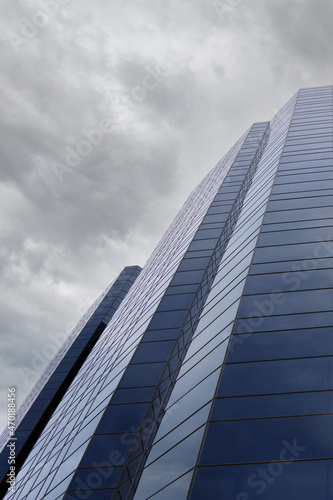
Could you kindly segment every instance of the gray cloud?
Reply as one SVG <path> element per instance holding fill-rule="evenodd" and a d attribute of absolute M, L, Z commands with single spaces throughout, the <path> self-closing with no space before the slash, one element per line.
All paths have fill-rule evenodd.
<path fill-rule="evenodd" d="M 332 84 L 330 20 L 333 8 L 329 2 L 271 0 L 167 1 L 144 0 L 130 4 L 115 0 L 71 0 L 13 1 L 1 5 L 1 47 L 0 186 L 2 213 L 0 235 L 1 354 L 3 388 L 16 384 L 21 401 L 40 373 L 31 367 L 36 352 L 47 360 L 42 351 L 51 346 L 56 334 L 66 335 L 72 324 L 125 265 L 143 264 L 189 193 L 203 176 L 253 122 L 268 119 L 301 87 Z M 3 426 L 5 402 L 0 403 Z"/>

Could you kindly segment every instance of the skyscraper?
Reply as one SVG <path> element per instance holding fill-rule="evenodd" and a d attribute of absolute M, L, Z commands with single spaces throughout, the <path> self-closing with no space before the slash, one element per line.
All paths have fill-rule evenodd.
<path fill-rule="evenodd" d="M 105 308 L 85 335 L 84 355 L 75 370 L 48 371 L 44 378 L 51 383 L 51 392 L 33 403 L 47 399 L 50 410 L 36 429 L 32 427 L 33 412 L 46 411 L 44 406 L 28 409 L 15 435 L 26 451 L 12 491 L 7 493 L 5 499 L 178 500 L 220 499 L 227 500 L 327 500 L 333 498 L 333 270 L 333 196 L 333 90 L 332 86 L 300 90 L 270 122 L 255 123 L 194 190 L 142 270 L 135 267 L 131 286 L 113 315 L 104 319 Z M 10 446 L 5 445 L 2 453 L 4 478 L 7 474 Z M 58 392 L 63 376 L 72 373 L 72 380 Z M 82 344 L 69 360 L 75 364 Z M 58 368 L 67 363 L 63 354 Z"/>

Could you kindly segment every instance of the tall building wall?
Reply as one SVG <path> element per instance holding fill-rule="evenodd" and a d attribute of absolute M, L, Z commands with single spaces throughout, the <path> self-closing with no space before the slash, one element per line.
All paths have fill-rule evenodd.
<path fill-rule="evenodd" d="M 246 500 L 255 499 L 328 499 L 333 497 L 332 473 L 332 365 L 333 334 L 332 327 L 333 239 L 332 228 L 333 161 L 332 140 L 332 86 L 300 90 L 270 122 L 255 123 L 207 176 L 190 196 L 96 343 L 30 452 L 17 477 L 16 491 L 5 496 L 12 499 L 58 499 L 177 500 L 211 498 Z"/>
<path fill-rule="evenodd" d="M 232 338 L 220 379 L 192 485 L 190 499 L 214 498 L 218 491 L 225 492 L 223 497 L 244 500 L 252 498 L 271 499 L 330 499 L 333 495 L 332 471 L 333 445 L 332 439 L 333 421 L 333 380 L 332 375 L 333 333 L 332 324 L 333 289 L 332 258 L 333 254 L 332 207 L 333 198 L 332 143 L 332 87 L 317 89 L 301 90 L 298 95 L 271 192 L 237 315 Z"/>
<path fill-rule="evenodd" d="M 127 266 L 120 274 L 107 288 L 88 310 L 71 333 L 42 375 L 24 402 L 15 418 L 15 470 L 19 470 L 50 419 L 56 408 L 80 369 L 108 323 L 128 292 L 141 270 L 140 266 Z M 8 483 L 8 447 L 4 445 L 9 441 L 14 441 L 10 438 L 9 429 L 6 429 L 2 436 L 3 448 L 0 457 L 1 461 L 0 470 L 1 491 L 6 491 Z"/>

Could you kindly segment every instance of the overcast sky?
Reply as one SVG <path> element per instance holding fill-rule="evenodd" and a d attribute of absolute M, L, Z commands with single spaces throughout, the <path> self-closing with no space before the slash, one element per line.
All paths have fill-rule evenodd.
<path fill-rule="evenodd" d="M 1 334 L 0 339 L 1 359 L 0 428 L 4 428 L 7 386 L 15 386 L 21 402 L 60 345 L 56 338 L 64 338 L 83 313 L 125 265 L 143 265 L 192 189 L 254 121 L 269 120 L 300 87 L 328 85 L 333 84 L 333 3 L 327 0 L 94 0 L 2 0 L 0 4 L 1 112 L 0 121 L 1 285 Z"/>

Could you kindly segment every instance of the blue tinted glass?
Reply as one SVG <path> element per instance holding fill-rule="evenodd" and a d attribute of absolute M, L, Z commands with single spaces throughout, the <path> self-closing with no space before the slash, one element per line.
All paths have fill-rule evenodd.
<path fill-rule="evenodd" d="M 228 217 L 228 213 L 223 213 L 225 214 L 219 214 L 207 215 L 205 218 L 205 223 L 216 223 L 214 222 L 222 223 L 226 221 Z M 230 188 L 229 187 L 230 191 L 234 191 L 237 189 L 233 187 L 234 188 Z"/>
<path fill-rule="evenodd" d="M 331 256 L 329 250 L 317 242 L 315 243 L 309 243 L 286 245 L 279 245 L 271 247 L 262 247 L 256 249 L 254 257 L 254 263 L 263 262 L 269 262 L 289 260 L 309 259 L 318 258 L 326 258 Z"/>
<path fill-rule="evenodd" d="M 272 193 L 276 194 L 277 193 L 291 193 L 299 191 L 308 191 L 312 192 L 313 190 L 326 189 L 332 189 L 332 181 L 323 180 L 323 181 L 300 182 L 296 183 L 280 185 L 275 185 L 272 190 Z"/>
<path fill-rule="evenodd" d="M 171 283 L 173 285 L 178 285 L 198 283 L 202 280 L 203 271 L 182 271 L 176 273 Z M 214 248 L 216 244 L 216 241 L 208 240 L 201 240 L 191 244 L 191 247 L 195 245 L 196 246 L 207 249 L 210 248 Z M 207 242 L 212 242 L 211 247 Z M 201 248 L 193 248 L 194 251 Z"/>
<path fill-rule="evenodd" d="M 220 194 L 224 195 L 225 194 L 227 195 L 231 193 L 237 193 L 239 187 L 237 184 L 236 186 L 232 184 L 226 183 L 227 184 L 223 186 L 220 191 Z M 207 220 L 205 216 L 205 221 Z M 206 216 L 209 217 L 211 216 Z M 215 219 L 218 220 L 220 219 Z"/>
<path fill-rule="evenodd" d="M 117 389 L 112 398 L 111 404 L 118 404 L 132 402 L 136 403 L 141 402 L 146 402 L 150 401 L 153 395 L 155 389 L 155 385 L 151 387 L 149 387 L 130 389 Z"/>
<path fill-rule="evenodd" d="M 324 289 L 322 290 L 298 291 L 279 293 L 272 292 L 271 294 L 244 296 L 239 309 L 239 317 L 249 318 L 282 314 L 289 314 L 316 311 L 330 311 L 333 303 L 333 289 Z"/>
<path fill-rule="evenodd" d="M 332 151 L 328 150 L 329 151 L 315 152 L 315 151 L 310 153 L 310 152 L 302 154 L 295 155 L 291 153 L 292 154 L 288 154 L 284 155 L 283 156 L 281 160 L 281 163 L 285 161 L 290 161 L 315 160 L 319 159 L 332 158 Z"/>
<path fill-rule="evenodd" d="M 314 219 L 327 218 L 332 217 L 332 211 L 331 207 L 325 207 L 321 208 L 305 208 L 301 210 L 299 209 L 287 210 L 275 212 L 267 212 L 265 216 L 265 223 L 279 222 L 283 222 Z"/>
<path fill-rule="evenodd" d="M 87 491 L 91 490 L 100 489 L 112 488 L 116 487 L 121 473 L 123 469 L 120 467 L 115 467 L 110 465 L 109 467 L 104 466 L 85 469 L 78 469 L 73 481 L 70 486 L 70 491 L 74 491 L 81 492 L 81 495 L 83 495 L 83 489 L 85 486 Z M 96 464 L 99 462 L 97 460 Z"/>
<path fill-rule="evenodd" d="M 236 333 L 250 333 L 264 331 L 271 331 L 288 330 L 292 328 L 298 329 L 305 328 L 310 328 L 324 326 L 333 326 L 333 313 L 329 311 L 322 313 L 308 313 L 291 315 L 291 314 L 283 316 L 272 316 L 240 319 L 236 321 L 235 330 Z"/>
<path fill-rule="evenodd" d="M 193 300 L 194 293 L 190 294 L 181 294 L 165 296 L 162 300 L 157 310 L 158 312 L 162 311 L 179 310 L 187 309 L 191 304 Z"/>
<path fill-rule="evenodd" d="M 223 396 L 249 395 L 291 392 L 325 390 L 333 390 L 333 357 L 317 358 L 296 359 L 276 361 L 258 362 L 234 364 L 227 364 L 225 367 L 218 395 Z"/>
<path fill-rule="evenodd" d="M 37 399 L 33 404 L 31 407 L 31 411 L 43 410 L 46 409 L 46 408 L 50 402 L 50 401 L 43 399 Z"/>
<path fill-rule="evenodd" d="M 247 281 L 244 294 L 251 294 L 268 293 L 273 290 L 288 291 L 304 290 L 325 288 L 329 288 L 333 286 L 333 269 L 326 269 L 322 270 L 318 270 L 298 271 L 286 273 L 281 273 L 260 275 L 250 276 Z"/>
<path fill-rule="evenodd" d="M 205 251 L 210 250 L 210 252 L 207 252 L 206 255 L 210 255 L 212 250 L 214 249 L 218 240 L 217 236 L 216 238 L 203 239 L 197 240 L 192 242 L 189 248 L 189 252 L 187 256 L 190 257 L 194 252 Z"/>
<path fill-rule="evenodd" d="M 91 467 L 97 460 L 99 456 L 106 457 L 112 466 L 122 466 L 125 462 L 125 457 L 135 441 L 135 434 L 131 433 L 118 433 L 120 434 L 97 435 L 93 437 L 89 445 L 81 463 L 80 462 L 80 467 Z"/>
<path fill-rule="evenodd" d="M 175 328 L 181 326 L 185 318 L 186 312 L 187 314 L 187 309 L 183 311 L 158 312 L 156 312 L 149 326 L 150 330 L 155 329 L 161 329 L 169 327 L 170 328 Z"/>
<path fill-rule="evenodd" d="M 35 426 L 38 419 L 24 418 L 20 424 L 19 424 L 17 432 L 22 431 L 28 430 L 32 430 L 34 426 Z M 7 465 L 7 462 L 8 458 L 2 454 L 0 454 L 0 457 L 4 457 L 5 458 L 5 462 Z"/>
<path fill-rule="evenodd" d="M 133 431 L 137 427 L 138 429 L 147 410 L 147 403 L 139 403 L 137 404 L 128 404 L 116 405 L 114 404 L 108 407 L 103 415 L 102 419 L 96 431 L 97 434 L 101 434 L 123 432 L 130 430 Z"/>
<path fill-rule="evenodd" d="M 182 294 L 182 293 L 186 294 L 194 292 L 197 290 L 198 286 L 197 284 L 184 284 L 186 285 L 169 286 L 165 295 L 165 296 L 177 294 Z"/>
<path fill-rule="evenodd" d="M 205 407 L 198 411 L 184 422 L 180 425 L 176 426 L 176 428 L 160 439 L 164 431 L 157 434 L 155 442 L 157 440 L 151 450 L 148 458 L 147 465 L 152 462 L 160 456 L 176 445 L 189 435 L 194 431 L 206 423 L 209 413 L 210 409 L 210 405 L 206 405 Z"/>
<path fill-rule="evenodd" d="M 176 339 L 179 333 L 179 329 L 164 329 L 166 330 L 161 330 L 151 331 L 147 330 L 141 342 L 146 342 L 164 340 Z"/>
<path fill-rule="evenodd" d="M 126 370 L 124 375 L 120 383 L 119 387 L 131 387 L 150 386 L 157 383 L 161 375 L 165 363 L 146 363 L 148 364 L 129 365 Z"/>
<path fill-rule="evenodd" d="M 284 210 L 289 209 L 297 209 L 305 207 L 309 208 L 314 207 L 330 206 L 332 203 L 332 199 L 330 195 L 326 196 L 314 197 L 315 196 L 301 198 L 277 200 L 271 200 L 268 206 L 268 211 Z"/>
<path fill-rule="evenodd" d="M 178 269 L 180 271 L 186 271 L 198 269 L 205 269 L 207 266 L 209 262 L 210 258 L 210 256 L 208 257 L 188 258 L 184 259 Z"/>
<path fill-rule="evenodd" d="M 189 489 L 193 473 L 193 469 L 192 471 L 186 474 L 179 479 L 173 482 L 163 489 L 151 497 L 152 500 L 170 500 L 172 497 L 172 500 L 184 500 L 184 496 Z"/>
<path fill-rule="evenodd" d="M 269 462 L 275 460 L 286 460 L 324 458 L 332 458 L 333 440 L 333 435 L 331 431 L 333 423 L 333 415 L 317 415 L 311 416 L 250 420 L 215 422 L 210 423 L 200 463 L 202 465 L 227 464 L 253 462 Z"/>
<path fill-rule="evenodd" d="M 211 420 L 226 420 L 285 416 L 296 415 L 303 415 L 333 413 L 333 391 L 324 391 L 322 392 L 312 392 L 285 394 L 267 395 L 246 397 L 224 398 L 216 400 Z"/>
<path fill-rule="evenodd" d="M 319 160 L 314 160 L 298 162 L 286 162 L 280 163 L 279 168 L 279 172 L 284 172 L 291 169 L 298 168 L 315 168 L 325 166 L 330 166 L 333 160 L 329 159 L 321 159 Z"/>
<path fill-rule="evenodd" d="M 113 494 L 114 490 L 115 489 L 100 490 L 102 489 L 94 490 L 89 489 L 89 500 L 110 500 Z M 73 498 L 82 498 L 82 497 L 88 493 L 84 490 L 79 490 L 79 494 L 80 496 L 79 497 L 77 492 L 76 497 L 75 497 L 73 491 L 72 491 L 68 493 L 63 497 L 60 497 L 64 499 L 62 500 L 73 500 Z"/>
<path fill-rule="evenodd" d="M 221 214 L 229 213 L 228 212 L 229 210 L 223 206 L 218 205 L 214 205 L 210 207 L 207 212 L 208 215 Z M 205 220 L 206 222 L 206 217 Z"/>
<path fill-rule="evenodd" d="M 274 227 L 274 232 L 266 232 L 261 234 L 258 240 L 258 246 L 268 246 L 286 244 L 309 242 L 314 242 L 319 240 L 328 240 L 331 234 L 332 229 L 329 225 L 326 227 L 322 227 L 308 228 L 285 231 L 281 230 L 280 225 Z"/>
<path fill-rule="evenodd" d="M 146 342 L 139 344 L 133 357 L 130 363 L 145 363 L 162 361 L 166 361 L 169 356 L 174 343 L 173 341 L 160 341 L 158 342 Z"/>
<path fill-rule="evenodd" d="M 219 237 L 221 233 L 221 229 L 219 228 L 214 229 L 210 229 L 208 225 L 207 227 L 209 228 L 205 229 L 203 228 L 199 230 L 196 234 L 194 238 L 194 240 L 199 240 L 203 239 Z"/>
<path fill-rule="evenodd" d="M 293 330 L 267 333 L 267 332 L 244 335 L 234 335 L 231 341 L 227 360 L 228 362 L 249 361 L 290 358 L 318 356 L 333 355 L 333 332 L 332 328 L 318 328 L 316 329 Z"/>
<path fill-rule="evenodd" d="M 212 499 L 237 500 L 330 500 L 333 496 L 333 461 L 317 461 L 284 463 L 261 464 L 218 467 L 199 467 L 190 499 L 195 500 Z M 281 444 L 281 453 L 284 448 Z"/>
<path fill-rule="evenodd" d="M 326 170 L 322 169 L 318 171 L 302 171 L 301 169 L 297 172 L 284 173 L 284 175 L 278 175 L 275 181 L 275 185 L 289 183 L 297 182 L 301 180 L 303 182 L 315 180 L 319 179 L 331 179 L 333 178 L 331 170 L 329 168 Z"/>
<path fill-rule="evenodd" d="M 288 138 L 285 143 L 285 145 L 300 145 L 319 144 L 323 141 L 326 142 L 331 142 L 332 144 L 332 139 L 331 134 L 325 134 L 323 133 L 319 135 L 321 136 L 316 136 L 304 138 L 296 138 L 298 139 L 288 137 Z"/>
<path fill-rule="evenodd" d="M 204 431 L 204 426 L 189 436 L 144 469 L 137 491 L 137 498 L 143 500 L 148 498 L 160 489 L 187 472 L 195 466 L 197 456 Z"/>
<path fill-rule="evenodd" d="M 315 260 L 297 260 L 291 261 L 270 263 L 256 264 L 252 264 L 251 270 L 251 274 L 275 272 L 279 272 L 300 271 L 301 273 L 308 270 L 317 268 L 322 269 L 328 268 L 329 270 L 333 265 L 333 258 L 320 258 Z"/>

